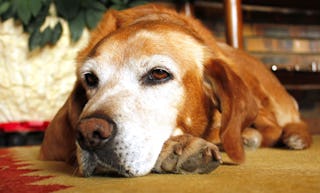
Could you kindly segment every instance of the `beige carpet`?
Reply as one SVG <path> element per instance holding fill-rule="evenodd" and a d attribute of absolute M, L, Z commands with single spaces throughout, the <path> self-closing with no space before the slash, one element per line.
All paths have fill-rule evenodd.
<path fill-rule="evenodd" d="M 152 174 L 144 177 L 130 178 L 121 178 L 99 177 L 82 178 L 76 175 L 74 169 L 62 163 L 56 162 L 44 162 L 37 160 L 39 147 L 23 147 L 4 149 L 0 149 L 0 193 L 19 192 L 23 193 L 34 192 L 48 192 L 71 193 L 79 192 L 94 193 L 114 193 L 119 192 L 132 193 L 136 192 L 147 193 L 168 192 L 177 193 L 198 193 L 215 192 L 222 193 L 226 192 L 231 193 L 250 192 L 283 193 L 292 193 L 296 192 L 307 193 L 320 193 L 320 136 L 314 136 L 314 144 L 310 149 L 302 151 L 293 151 L 278 149 L 261 149 L 254 151 L 247 151 L 247 160 L 245 164 L 238 166 L 225 164 L 221 166 L 209 175 L 166 175 Z M 224 155 L 225 161 L 228 159 Z"/>

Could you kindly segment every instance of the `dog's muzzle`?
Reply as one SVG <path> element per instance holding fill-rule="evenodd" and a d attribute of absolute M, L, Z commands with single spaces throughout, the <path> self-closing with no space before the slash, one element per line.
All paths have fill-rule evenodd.
<path fill-rule="evenodd" d="M 107 116 L 94 115 L 94 116 L 85 117 L 80 120 L 76 128 L 77 136 L 77 159 L 79 167 L 79 172 L 81 176 L 88 177 L 94 175 L 100 175 L 123 176 L 127 177 L 140 176 L 150 173 L 155 164 L 160 153 L 164 142 L 168 137 L 165 131 L 166 129 L 157 131 L 153 130 L 147 131 L 142 122 L 137 122 L 127 117 L 127 122 L 121 120 L 117 122 Z"/>
<path fill-rule="evenodd" d="M 78 124 L 77 129 L 77 134 L 78 152 L 80 152 L 78 156 L 78 163 L 80 167 L 80 172 L 83 176 L 88 177 L 94 174 L 111 172 L 116 173 L 121 175 L 130 176 L 127 171 L 123 171 L 121 165 L 119 165 L 119 158 L 117 154 L 114 150 L 114 144 L 113 140 L 117 132 L 117 128 L 115 123 L 111 119 L 104 117 L 98 116 L 96 117 L 89 117 L 81 119 Z"/>

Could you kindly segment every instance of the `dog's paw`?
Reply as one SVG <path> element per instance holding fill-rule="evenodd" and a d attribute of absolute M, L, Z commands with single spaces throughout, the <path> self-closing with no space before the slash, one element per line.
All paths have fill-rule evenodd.
<path fill-rule="evenodd" d="M 258 130 L 251 128 L 247 128 L 242 132 L 242 136 L 244 147 L 247 149 L 256 149 L 260 147 L 262 142 L 262 136 Z"/>
<path fill-rule="evenodd" d="M 284 129 L 284 131 L 282 135 L 282 140 L 285 145 L 289 148 L 291 149 L 298 150 L 304 149 L 310 147 L 311 143 L 312 143 L 312 139 L 307 126 L 304 122 L 299 122 L 301 123 L 291 123 L 286 125 Z"/>
<path fill-rule="evenodd" d="M 309 137 L 307 136 L 302 136 L 297 134 L 294 134 L 286 136 L 283 139 L 284 144 L 289 148 L 295 150 L 299 150 L 304 149 L 310 146 L 311 141 Z"/>
<path fill-rule="evenodd" d="M 202 174 L 205 173 L 209 173 L 219 166 L 222 162 L 218 147 L 211 143 L 201 138 L 194 137 L 190 135 L 183 135 L 172 137 L 166 141 L 160 154 L 153 171 L 159 173 L 175 173 L 179 174 L 196 173 Z"/>

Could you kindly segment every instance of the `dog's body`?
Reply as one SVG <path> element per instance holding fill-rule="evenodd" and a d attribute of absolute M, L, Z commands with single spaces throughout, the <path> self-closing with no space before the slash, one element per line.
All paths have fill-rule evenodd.
<path fill-rule="evenodd" d="M 76 154 L 81 174 L 88 176 L 95 173 L 115 172 L 127 176 L 137 176 L 147 174 L 153 169 L 158 172 L 172 172 L 176 173 L 193 172 L 201 173 L 210 171 L 217 165 L 211 162 L 221 159 L 217 149 L 211 142 L 222 143 L 223 148 L 232 160 L 238 163 L 244 162 L 243 140 L 256 146 L 260 146 L 259 136 L 262 136 L 261 146 L 272 146 L 281 141 L 291 149 L 303 149 L 310 146 L 311 139 L 306 126 L 300 118 L 296 102 L 285 90 L 278 81 L 264 65 L 242 51 L 234 49 L 222 43 L 217 43 L 211 33 L 197 21 L 162 7 L 147 5 L 123 11 L 110 11 L 104 16 L 97 29 L 93 32 L 88 46 L 80 52 L 77 61 L 77 80 L 73 91 L 48 128 L 46 132 L 40 155 L 42 159 L 70 161 Z"/>

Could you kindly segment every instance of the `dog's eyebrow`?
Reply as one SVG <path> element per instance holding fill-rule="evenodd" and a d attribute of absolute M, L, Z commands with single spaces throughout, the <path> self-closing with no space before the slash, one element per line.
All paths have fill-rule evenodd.
<path fill-rule="evenodd" d="M 97 42 L 89 53 L 87 57 L 87 58 L 91 58 L 97 56 L 98 54 L 97 55 L 97 50 L 99 47 L 101 45 L 111 36 L 115 33 L 113 32 L 110 33 L 102 38 Z"/>

